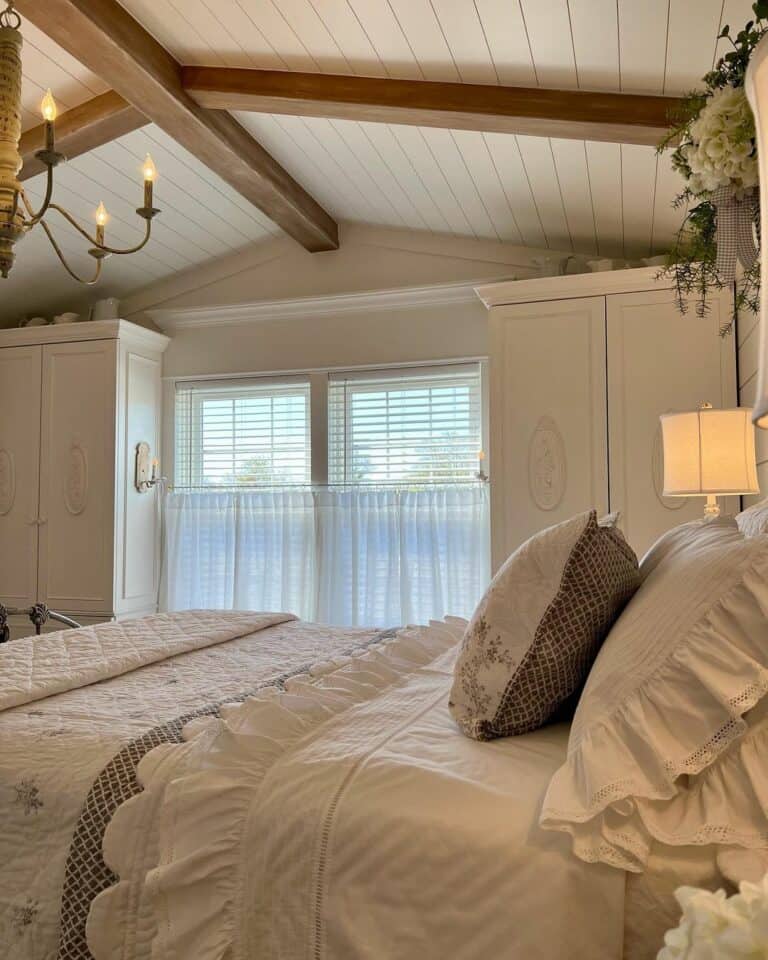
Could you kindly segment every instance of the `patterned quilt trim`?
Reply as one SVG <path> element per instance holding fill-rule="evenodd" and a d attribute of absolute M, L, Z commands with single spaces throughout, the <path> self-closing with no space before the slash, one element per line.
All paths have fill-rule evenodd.
<path fill-rule="evenodd" d="M 94 960 L 86 942 L 86 925 L 91 904 L 97 895 L 117 883 L 119 879 L 105 863 L 102 848 L 105 831 L 116 809 L 143 790 L 137 778 L 137 766 L 144 756 L 159 745 L 181 743 L 183 727 L 192 720 L 207 716 L 218 716 L 223 705 L 242 702 L 269 687 L 283 688 L 291 677 L 308 672 L 314 664 L 304 664 L 263 682 L 243 693 L 212 704 L 156 727 L 130 742 L 103 768 L 90 790 L 74 832 L 66 864 L 60 919 L 60 940 L 57 960 Z M 391 628 L 336 655 L 341 657 L 349 656 L 363 648 L 393 637 L 396 631 Z"/>

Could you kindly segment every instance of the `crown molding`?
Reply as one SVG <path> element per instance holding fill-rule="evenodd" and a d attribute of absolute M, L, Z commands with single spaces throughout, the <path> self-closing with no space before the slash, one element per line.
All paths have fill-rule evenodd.
<path fill-rule="evenodd" d="M 164 351 L 170 342 L 168 336 L 126 320 L 117 319 L 98 321 L 80 321 L 64 324 L 48 324 L 40 326 L 2 329 L 0 333 L 0 347 L 23 346 L 42 344 L 112 339 L 129 341 L 133 344 L 160 352 Z"/>
<path fill-rule="evenodd" d="M 190 328 L 253 323 L 276 320 L 316 319 L 323 317 L 431 307 L 476 302 L 477 298 L 474 283 L 457 283 L 358 293 L 207 307 L 152 309 L 146 313 L 158 327 L 166 331 Z"/>
<path fill-rule="evenodd" d="M 494 282 L 477 286 L 474 291 L 488 308 L 510 304 L 594 296 L 622 293 L 671 289 L 672 283 L 667 279 L 657 279 L 660 267 L 651 267 L 634 268 L 512 281 Z"/>

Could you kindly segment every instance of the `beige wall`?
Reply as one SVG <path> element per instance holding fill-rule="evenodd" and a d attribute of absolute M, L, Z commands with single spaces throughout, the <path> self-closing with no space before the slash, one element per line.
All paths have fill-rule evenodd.
<path fill-rule="evenodd" d="M 131 320 L 163 327 L 172 338 L 164 357 L 164 468 L 172 472 L 173 378 L 264 373 L 403 364 L 486 357 L 488 353 L 487 310 L 474 295 L 464 301 L 384 309 L 380 303 L 318 315 L 318 304 L 329 310 L 323 299 L 365 293 L 483 282 L 500 279 L 531 276 L 537 271 L 532 258 L 557 254 L 489 242 L 367 227 L 345 227 L 339 252 L 309 255 L 290 240 L 274 240 L 149 288 L 123 302 L 123 315 Z M 296 316 L 276 319 L 269 314 L 283 302 L 311 299 L 316 303 L 300 304 Z M 216 319 L 220 308 L 225 316 L 228 308 L 237 308 L 238 322 L 226 322 Z M 261 318 L 250 320 L 246 304 L 254 306 Z"/>
<path fill-rule="evenodd" d="M 299 318 L 269 319 L 233 322 L 211 322 L 210 314 L 221 308 L 253 304 L 263 313 L 265 303 L 451 284 L 467 284 L 514 277 L 529 277 L 535 272 L 534 257 L 556 254 L 493 242 L 360 226 L 344 226 L 341 246 L 338 251 L 310 255 L 289 239 L 274 240 L 159 284 L 123 301 L 123 315 L 130 320 L 162 326 L 172 337 L 164 362 L 165 377 L 300 370 L 311 368 L 389 364 L 485 356 L 487 352 L 487 312 L 478 300 L 434 306 L 406 306 L 395 309 L 366 308 L 354 314 L 340 310 L 337 316 L 313 316 L 311 307 Z M 205 310 L 205 325 L 187 325 L 187 320 L 198 320 Z"/>
<path fill-rule="evenodd" d="M 173 377 L 300 370 L 328 367 L 351 367 L 487 356 L 487 312 L 480 301 L 455 305 L 313 319 L 289 319 L 183 329 L 174 332 L 165 360 L 164 376 Z"/>

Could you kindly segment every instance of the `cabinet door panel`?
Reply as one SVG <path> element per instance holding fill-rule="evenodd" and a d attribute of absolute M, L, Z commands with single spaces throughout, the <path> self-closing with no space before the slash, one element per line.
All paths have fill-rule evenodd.
<path fill-rule="evenodd" d="M 727 291 L 712 300 L 710 314 L 700 319 L 692 307 L 685 315 L 679 312 L 671 290 L 608 296 L 607 311 L 611 509 L 621 511 L 621 527 L 639 556 L 666 530 L 681 523 L 703 516 L 704 498 L 663 498 L 663 451 L 659 418 L 661 413 L 695 409 L 705 400 L 717 407 L 736 407 L 735 351 L 733 334 L 720 338 L 720 327 L 729 318 L 731 294 Z M 724 514 L 738 511 L 738 498 L 720 498 Z"/>
<path fill-rule="evenodd" d="M 605 301 L 602 296 L 558 301 L 496 307 L 491 310 L 490 402 L 493 560 L 495 568 L 526 539 L 539 530 L 593 507 L 604 512 L 607 508 L 607 437 L 605 362 Z"/>
<path fill-rule="evenodd" d="M 114 502 L 115 449 L 116 341 L 109 340 L 48 345 L 44 346 L 41 459 L 40 593 L 50 606 L 63 612 L 97 612 L 111 615 L 113 604 Z"/>
<path fill-rule="evenodd" d="M 38 346 L 0 348 L 0 601 L 11 606 L 30 606 L 37 598 L 37 575 L 40 415 L 40 403 L 42 348 Z"/>
<path fill-rule="evenodd" d="M 121 414 L 118 429 L 118 459 L 117 482 L 118 510 L 121 520 L 117 527 L 117 615 L 136 615 L 155 609 L 159 571 L 158 547 L 160 538 L 158 506 L 159 487 L 140 494 L 135 487 L 135 452 L 140 441 L 149 443 L 152 458 L 160 455 L 161 367 L 159 358 L 125 347 L 120 347 L 119 393 Z"/>

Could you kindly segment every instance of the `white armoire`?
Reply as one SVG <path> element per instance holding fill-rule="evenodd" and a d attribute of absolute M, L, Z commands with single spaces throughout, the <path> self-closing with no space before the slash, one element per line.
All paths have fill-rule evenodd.
<path fill-rule="evenodd" d="M 169 338 L 126 321 L 116 320 L 0 330 L 0 603 L 25 608 L 38 601 L 85 624 L 155 611 L 159 569 L 157 488 L 139 493 L 134 482 L 137 444 L 148 442 L 152 457 L 159 457 L 161 418 L 161 358 Z M 34 632 L 28 620 L 17 617 L 11 620 L 11 638 Z"/>
<path fill-rule="evenodd" d="M 708 315 L 699 318 L 693 305 L 682 315 L 669 285 L 656 280 L 657 267 L 580 275 L 494 283 L 476 289 L 490 311 L 490 466 L 492 481 L 492 538 L 494 570 L 523 541 L 537 531 L 594 506 L 599 512 L 619 511 L 622 530 L 640 556 L 665 529 L 703 515 L 703 499 L 668 498 L 663 496 L 663 454 L 659 416 L 663 413 L 697 408 L 704 400 L 723 408 L 737 405 L 735 336 L 720 336 L 732 313 L 732 291 L 713 294 Z M 720 499 L 725 513 L 738 511 L 738 498 Z"/>

